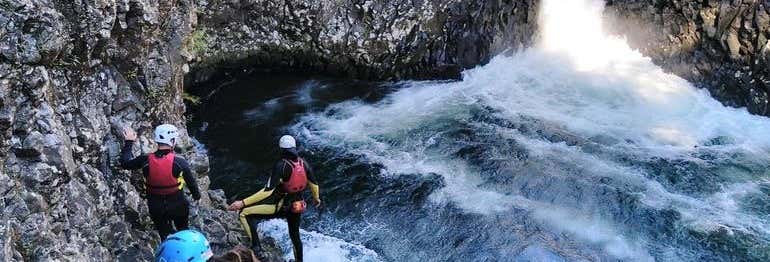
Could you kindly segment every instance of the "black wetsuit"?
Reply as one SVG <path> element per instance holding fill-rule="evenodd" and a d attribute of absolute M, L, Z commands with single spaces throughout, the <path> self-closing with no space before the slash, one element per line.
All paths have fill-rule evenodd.
<path fill-rule="evenodd" d="M 287 222 L 288 226 L 289 235 L 294 248 L 295 261 L 302 262 L 302 245 L 299 233 L 301 214 L 292 213 L 288 210 L 288 206 L 294 201 L 303 199 L 302 192 L 288 194 L 283 190 L 282 185 L 284 181 L 288 181 L 292 173 L 292 167 L 287 160 L 295 163 L 299 158 L 295 151 L 284 150 L 282 154 L 282 159 L 276 162 L 271 176 L 263 189 L 244 200 L 245 207 L 240 211 L 241 223 L 251 238 L 253 248 L 259 249 L 259 241 L 257 231 L 257 225 L 261 220 L 277 218 L 285 218 Z M 302 159 L 304 168 L 308 179 L 308 187 L 315 198 L 319 198 L 319 189 L 312 169 L 306 161 Z"/>
<path fill-rule="evenodd" d="M 151 219 L 162 240 L 172 233 L 179 230 L 184 230 L 188 228 L 189 210 L 189 203 L 185 197 L 182 190 L 181 184 L 178 192 L 165 195 L 147 193 L 147 203 Z M 173 161 L 172 175 L 176 178 L 183 178 L 182 185 L 186 184 L 195 200 L 200 199 L 200 194 L 195 177 L 192 173 L 186 160 L 176 155 Z M 147 154 L 132 159 L 132 151 L 133 141 L 125 141 L 121 157 L 121 167 L 130 170 L 142 169 L 145 180 L 149 174 L 149 163 Z M 153 153 L 157 156 L 163 156 L 171 152 L 171 150 L 159 150 Z"/>

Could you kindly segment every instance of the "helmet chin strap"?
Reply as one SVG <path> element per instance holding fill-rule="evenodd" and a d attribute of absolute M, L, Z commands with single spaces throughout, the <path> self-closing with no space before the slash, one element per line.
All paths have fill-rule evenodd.
<path fill-rule="evenodd" d="M 162 143 L 158 143 L 158 149 L 173 149 L 175 146 L 175 141 L 173 142 L 174 144 L 170 145 Z"/>

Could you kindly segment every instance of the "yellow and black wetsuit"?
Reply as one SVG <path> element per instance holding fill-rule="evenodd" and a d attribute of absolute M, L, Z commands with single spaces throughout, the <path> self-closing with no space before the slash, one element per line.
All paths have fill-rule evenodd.
<path fill-rule="evenodd" d="M 311 192 L 313 199 L 319 199 L 320 195 L 318 184 L 314 176 L 313 170 L 305 160 L 298 157 L 296 153 L 290 150 L 284 150 L 282 157 L 275 165 L 271 176 L 263 189 L 243 200 L 245 206 L 240 212 L 240 221 L 244 229 L 251 239 L 252 244 L 252 248 L 259 249 L 259 241 L 256 228 L 258 222 L 265 219 L 280 218 L 285 218 L 287 221 L 289 233 L 294 248 L 295 260 L 298 262 L 302 262 L 302 245 L 299 234 L 300 218 L 302 214 L 297 214 L 287 211 L 285 206 L 294 201 L 302 199 L 302 192 L 287 194 L 281 186 L 284 182 L 288 180 L 292 173 L 292 167 L 289 161 L 295 162 L 300 158 L 303 163 L 308 180 L 307 187 Z"/>

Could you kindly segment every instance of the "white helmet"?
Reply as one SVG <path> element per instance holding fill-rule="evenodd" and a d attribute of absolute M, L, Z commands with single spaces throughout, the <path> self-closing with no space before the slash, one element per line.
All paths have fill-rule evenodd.
<path fill-rule="evenodd" d="M 285 135 L 281 137 L 279 141 L 279 147 L 285 149 L 291 149 L 296 147 L 296 141 L 293 136 L 287 135 Z"/>
<path fill-rule="evenodd" d="M 156 127 L 154 133 L 154 138 L 155 142 L 165 144 L 170 146 L 174 146 L 177 138 L 179 137 L 178 130 L 174 125 L 167 124 L 163 124 Z"/>

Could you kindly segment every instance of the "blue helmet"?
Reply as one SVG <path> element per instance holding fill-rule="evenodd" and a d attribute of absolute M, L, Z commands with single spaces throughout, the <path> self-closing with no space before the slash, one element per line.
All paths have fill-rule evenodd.
<path fill-rule="evenodd" d="M 208 241 L 202 233 L 194 230 L 183 230 L 171 235 L 159 246 L 154 259 L 158 262 L 185 262 L 190 261 L 203 262 L 208 260 L 213 255 Z"/>

